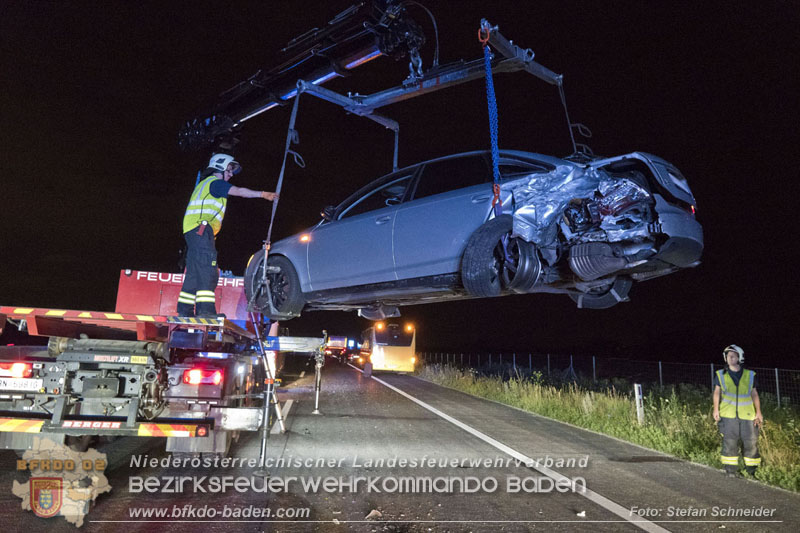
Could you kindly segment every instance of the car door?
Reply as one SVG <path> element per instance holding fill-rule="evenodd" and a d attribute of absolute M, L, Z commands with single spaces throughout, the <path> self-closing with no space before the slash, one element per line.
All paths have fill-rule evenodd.
<path fill-rule="evenodd" d="M 398 279 L 403 279 L 458 272 L 460 267 L 460 260 L 469 237 L 487 218 L 490 212 L 493 195 L 491 173 L 483 153 L 472 153 L 425 164 L 411 199 L 402 205 L 398 212 L 395 224 L 394 241 L 395 266 Z"/>
<path fill-rule="evenodd" d="M 334 220 L 320 225 L 310 235 L 308 246 L 308 263 L 311 286 L 316 291 L 395 280 L 392 246 L 392 235 L 397 211 L 406 195 L 413 173 L 403 173 L 383 178 L 370 188 L 339 206 Z"/>

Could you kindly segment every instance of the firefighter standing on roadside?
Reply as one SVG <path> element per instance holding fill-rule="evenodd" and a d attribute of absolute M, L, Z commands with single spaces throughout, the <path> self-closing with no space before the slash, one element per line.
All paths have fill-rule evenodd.
<path fill-rule="evenodd" d="M 744 369 L 741 365 L 744 361 L 744 350 L 736 345 L 729 345 L 722 353 L 728 369 L 719 370 L 715 373 L 713 397 L 713 416 L 718 425 L 722 438 L 721 461 L 728 475 L 733 476 L 738 474 L 739 454 L 739 443 L 741 440 L 746 471 L 750 474 L 754 474 L 761 461 L 757 445 L 759 429 L 763 423 L 760 402 L 756 387 L 756 374 L 751 370 Z"/>
<path fill-rule="evenodd" d="M 231 185 L 228 180 L 241 171 L 241 165 L 230 155 L 222 153 L 212 155 L 207 168 L 202 175 L 191 196 L 183 218 L 183 233 L 187 245 L 185 277 L 177 303 L 177 315 L 183 316 L 217 317 L 214 291 L 218 283 L 219 275 L 215 237 L 220 230 L 226 207 L 228 196 L 236 196 L 246 198 L 261 198 L 272 201 L 276 198 L 275 192 L 259 191 Z"/>

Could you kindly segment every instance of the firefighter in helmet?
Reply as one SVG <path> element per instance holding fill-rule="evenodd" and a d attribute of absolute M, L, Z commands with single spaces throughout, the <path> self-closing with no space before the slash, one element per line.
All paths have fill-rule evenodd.
<path fill-rule="evenodd" d="M 183 232 L 187 247 L 185 278 L 178 298 L 177 311 L 178 316 L 190 316 L 212 317 L 217 316 L 215 292 L 219 277 L 215 239 L 220 230 L 229 195 L 247 198 L 261 198 L 272 201 L 277 197 L 274 192 L 258 191 L 231 185 L 228 180 L 241 171 L 241 166 L 230 154 L 217 153 L 211 156 L 207 169 L 202 173 L 191 196 L 183 218 Z"/>
<path fill-rule="evenodd" d="M 713 398 L 713 416 L 718 425 L 722 438 L 721 461 L 727 474 L 733 476 L 737 475 L 739 467 L 739 447 L 741 441 L 745 468 L 750 475 L 754 474 L 761 461 L 757 446 L 759 429 L 763 424 L 760 402 L 756 387 L 756 372 L 741 367 L 744 361 L 744 350 L 733 343 L 724 349 L 723 355 L 727 368 L 715 372 Z"/>

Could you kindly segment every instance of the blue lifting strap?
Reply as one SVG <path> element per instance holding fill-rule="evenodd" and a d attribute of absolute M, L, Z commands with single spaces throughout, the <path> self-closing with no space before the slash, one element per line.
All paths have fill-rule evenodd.
<path fill-rule="evenodd" d="M 486 85 L 488 107 L 491 153 L 493 176 L 493 186 L 494 198 L 492 204 L 495 211 L 495 215 L 498 216 L 502 214 L 502 204 L 499 200 L 499 182 L 500 178 L 499 163 L 498 130 L 498 114 L 495 93 L 493 83 L 491 60 L 492 56 L 491 52 L 487 43 L 482 40 L 483 43 Z M 488 41 L 488 29 L 487 34 L 486 41 Z"/>

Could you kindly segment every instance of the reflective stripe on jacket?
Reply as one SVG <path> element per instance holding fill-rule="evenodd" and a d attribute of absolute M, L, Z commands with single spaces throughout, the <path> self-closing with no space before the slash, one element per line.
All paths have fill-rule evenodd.
<path fill-rule="evenodd" d="M 755 409 L 751 395 L 755 374 L 753 371 L 744 369 L 741 378 L 737 387 L 729 373 L 724 370 L 717 370 L 717 377 L 721 388 L 720 405 L 720 416 L 726 418 L 737 418 L 745 420 L 755 420 Z"/>
<path fill-rule="evenodd" d="M 218 198 L 211 195 L 210 190 L 211 183 L 221 178 L 212 175 L 198 183 L 192 194 L 183 219 L 183 232 L 185 233 L 192 230 L 200 225 L 204 220 L 210 225 L 215 235 L 219 233 L 226 208 L 227 198 Z"/>

